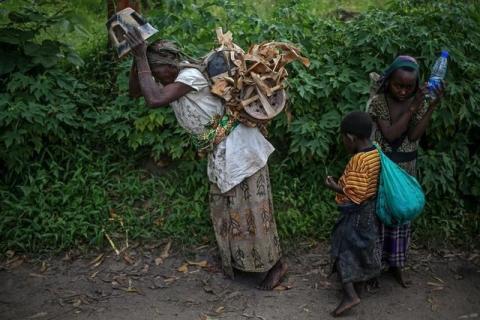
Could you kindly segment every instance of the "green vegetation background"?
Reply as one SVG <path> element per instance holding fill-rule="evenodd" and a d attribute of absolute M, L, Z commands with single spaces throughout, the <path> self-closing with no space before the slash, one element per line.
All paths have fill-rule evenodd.
<path fill-rule="evenodd" d="M 149 241 L 169 237 L 185 245 L 214 242 L 208 212 L 206 162 L 197 158 L 188 136 L 178 125 L 170 108 L 148 110 L 142 100 L 131 100 L 127 95 L 129 60 L 115 61 L 107 47 L 107 38 L 104 26 L 106 7 L 100 0 L 76 1 L 73 7 L 67 1 L 7 1 L 0 3 L 0 253 L 9 249 L 32 252 L 104 245 L 106 231 L 115 239 L 125 237 L 127 230 L 129 239 Z M 415 236 L 424 244 L 472 244 L 479 240 L 480 154 L 480 95 L 480 9 L 477 2 L 427 1 L 402 0 L 389 3 L 382 1 L 264 1 L 255 6 L 253 1 L 167 1 L 146 1 L 146 15 L 166 38 L 175 39 L 193 56 L 201 56 L 215 47 L 214 27 L 220 26 L 233 32 L 235 41 L 243 47 L 266 40 L 290 41 L 299 45 L 312 62 L 309 70 L 296 63 L 289 66 L 289 122 L 285 113 L 275 119 L 270 126 L 270 139 L 277 149 L 270 162 L 275 208 L 282 239 L 287 246 L 305 239 L 327 239 L 337 215 L 332 194 L 322 186 L 325 174 L 339 175 L 348 159 L 338 139 L 338 126 L 343 114 L 353 110 L 364 109 L 369 89 L 368 73 L 382 71 L 397 54 L 411 54 L 420 60 L 423 80 L 441 48 L 451 52 L 448 76 L 448 96 L 435 113 L 427 135 L 422 139 L 419 162 L 420 179 L 427 195 L 427 209 L 415 223 Z M 150 158 L 158 160 L 173 159 L 168 167 L 149 172 L 144 169 Z M 338 4 L 345 10 L 359 12 L 346 19 Z"/>

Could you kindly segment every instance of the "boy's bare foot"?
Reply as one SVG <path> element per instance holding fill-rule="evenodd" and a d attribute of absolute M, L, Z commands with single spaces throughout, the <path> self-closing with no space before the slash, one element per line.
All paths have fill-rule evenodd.
<path fill-rule="evenodd" d="M 362 298 L 362 296 L 365 290 L 366 284 L 365 282 L 357 282 L 355 283 L 354 284 L 354 288 L 359 298 Z"/>
<path fill-rule="evenodd" d="M 351 309 L 360 303 L 360 298 L 356 297 L 357 298 L 352 298 L 344 296 L 344 297 L 340 303 L 337 307 L 332 313 L 332 316 L 336 317 L 340 316 L 345 312 Z"/>
<path fill-rule="evenodd" d="M 410 287 L 411 283 L 411 281 L 404 279 L 404 277 L 402 271 L 400 267 L 390 267 L 389 270 L 392 274 L 397 282 L 404 288 L 406 288 Z"/>
<path fill-rule="evenodd" d="M 262 282 L 257 288 L 261 290 L 270 290 L 274 289 L 277 285 L 279 285 L 282 279 L 285 275 L 288 269 L 288 268 L 287 264 L 280 259 L 269 271 L 265 278 Z"/>

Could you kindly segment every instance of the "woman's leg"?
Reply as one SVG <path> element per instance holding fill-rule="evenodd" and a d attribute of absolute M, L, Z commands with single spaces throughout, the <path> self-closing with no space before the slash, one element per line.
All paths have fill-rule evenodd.
<path fill-rule="evenodd" d="M 262 282 L 258 287 L 258 289 L 265 290 L 271 290 L 277 286 L 278 285 L 279 285 L 282 279 L 285 275 L 288 269 L 288 268 L 287 264 L 282 260 L 284 259 L 280 259 L 268 272 L 266 276 Z"/>

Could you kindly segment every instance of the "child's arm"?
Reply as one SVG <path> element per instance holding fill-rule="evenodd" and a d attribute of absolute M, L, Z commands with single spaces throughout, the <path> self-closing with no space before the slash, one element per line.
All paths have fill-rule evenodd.
<path fill-rule="evenodd" d="M 343 190 L 340 186 L 335 180 L 332 176 L 327 176 L 325 180 L 325 184 L 327 187 L 328 188 L 337 193 L 344 195 L 344 191 Z"/>

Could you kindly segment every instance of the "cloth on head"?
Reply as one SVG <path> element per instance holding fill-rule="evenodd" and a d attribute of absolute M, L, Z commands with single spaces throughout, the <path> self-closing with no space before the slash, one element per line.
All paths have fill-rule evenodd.
<path fill-rule="evenodd" d="M 415 58 L 412 57 L 407 55 L 400 55 L 395 59 L 389 67 L 385 69 L 381 78 L 380 81 L 379 91 L 383 89 L 386 82 L 395 71 L 402 68 L 410 68 L 416 71 L 417 73 L 417 84 L 418 82 L 419 76 L 418 72 L 419 70 L 419 66 Z"/>
<path fill-rule="evenodd" d="M 181 51 L 174 42 L 166 40 L 160 40 L 155 42 L 148 46 L 147 51 L 147 58 L 150 65 L 170 65 L 177 66 L 179 60 L 181 60 Z"/>
<path fill-rule="evenodd" d="M 393 72 L 403 67 L 407 67 L 417 71 L 419 70 L 419 66 L 417 62 L 413 57 L 405 55 L 401 55 L 396 58 L 388 68 L 384 70 L 383 77 L 384 77 L 388 78 Z"/>

